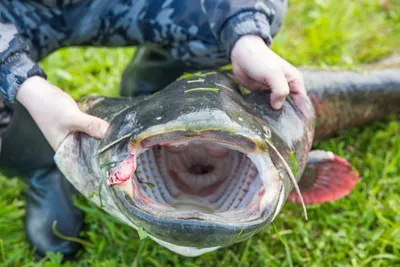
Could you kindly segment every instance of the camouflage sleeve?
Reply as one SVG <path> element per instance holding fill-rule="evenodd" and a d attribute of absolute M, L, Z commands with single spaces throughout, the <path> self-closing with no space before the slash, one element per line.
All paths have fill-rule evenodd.
<path fill-rule="evenodd" d="M 283 7 L 282 3 L 276 4 L 277 1 L 286 2 L 283 0 L 208 0 L 202 0 L 202 7 L 204 12 L 208 15 L 210 26 L 214 34 L 219 41 L 225 48 L 229 56 L 232 49 L 237 40 L 242 36 L 250 34 L 257 35 L 263 38 L 268 46 L 270 45 L 272 40 L 271 33 L 271 25 L 274 19 L 276 13 L 284 13 L 277 9 Z"/>
<path fill-rule="evenodd" d="M 34 1 L 48 7 L 65 7 L 65 6 L 79 2 L 82 2 L 82 0 L 36 0 Z"/>
<path fill-rule="evenodd" d="M 46 76 L 42 69 L 29 57 L 29 48 L 22 38 L 19 34 L 17 28 L 13 25 L 4 23 L 0 19 L 0 98 L 5 99 L 11 102 L 15 102 L 15 96 L 20 85 L 28 78 L 32 76 L 40 76 L 45 78 Z"/>

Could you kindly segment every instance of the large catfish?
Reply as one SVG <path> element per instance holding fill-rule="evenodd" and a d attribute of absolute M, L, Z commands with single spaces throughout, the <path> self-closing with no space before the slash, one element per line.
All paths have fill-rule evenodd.
<path fill-rule="evenodd" d="M 105 138 L 101 142 L 81 133 L 73 133 L 62 143 L 55 156 L 56 163 L 67 178 L 81 193 L 113 216 L 134 228 L 146 231 L 153 240 L 175 252 L 188 256 L 195 256 L 248 239 L 273 221 L 280 211 L 287 199 L 304 205 L 335 200 L 349 194 L 358 181 L 358 175 L 347 161 L 325 151 L 310 151 L 313 140 L 327 137 L 347 127 L 355 126 L 393 114 L 400 113 L 400 69 L 395 67 L 368 71 L 364 73 L 337 71 L 303 71 L 308 96 L 290 95 L 281 110 L 272 110 L 269 92 L 244 93 L 229 72 L 209 71 L 187 74 L 152 96 L 134 99 L 124 98 L 89 97 L 80 100 L 80 107 L 86 112 L 109 121 L 111 126 Z"/>

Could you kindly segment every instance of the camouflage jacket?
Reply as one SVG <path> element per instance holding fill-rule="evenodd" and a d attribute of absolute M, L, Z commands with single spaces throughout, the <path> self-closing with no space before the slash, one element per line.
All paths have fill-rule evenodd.
<path fill-rule="evenodd" d="M 269 46 L 271 42 L 271 27 L 278 9 L 286 5 L 286 0 L 127 0 L 0 0 L 0 98 L 13 102 L 19 86 L 29 77 L 37 75 L 45 77 L 45 73 L 35 62 L 58 48 L 75 45 L 112 46 L 131 46 L 147 43 L 153 43 L 166 47 L 177 58 L 189 64 L 207 67 L 229 63 L 229 54 L 236 41 L 243 35 L 254 34 L 262 37 Z M 282 21 L 278 21 L 278 28 Z"/>

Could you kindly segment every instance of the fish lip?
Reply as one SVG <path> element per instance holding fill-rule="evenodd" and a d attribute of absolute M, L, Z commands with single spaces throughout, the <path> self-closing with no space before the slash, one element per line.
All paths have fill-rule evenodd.
<path fill-rule="evenodd" d="M 114 195 L 119 201 L 115 202 L 124 215 L 137 227 L 141 227 L 147 231 L 150 237 L 158 239 L 170 244 L 179 246 L 201 248 L 207 248 L 219 246 L 225 246 L 246 240 L 255 234 L 268 224 L 272 222 L 280 206 L 279 204 L 281 197 L 284 193 L 284 187 L 281 183 L 279 197 L 271 204 L 272 209 L 268 212 L 264 212 L 258 219 L 246 222 L 228 223 L 221 221 L 209 221 L 194 219 L 177 219 L 160 217 L 145 211 L 139 208 L 133 203 L 131 198 L 122 190 L 115 188 L 112 190 Z"/>
<path fill-rule="evenodd" d="M 117 200 L 116 203 L 119 208 L 130 221 L 139 227 L 143 227 L 149 234 L 159 239 L 172 244 L 182 246 L 188 246 L 202 248 L 227 245 L 247 239 L 273 220 L 281 206 L 279 204 L 284 194 L 284 185 L 278 176 L 279 181 L 272 199 L 261 209 L 260 204 L 261 200 L 258 201 L 259 205 L 258 207 L 259 213 L 250 220 L 228 220 L 215 216 L 211 220 L 200 217 L 201 212 L 194 212 L 190 214 L 186 211 L 181 211 L 187 215 L 178 217 L 179 213 L 169 213 L 164 211 L 158 212 L 151 212 L 150 210 L 142 208 L 144 206 L 138 200 L 138 193 L 134 194 L 131 187 L 141 187 L 133 175 L 128 183 L 124 183 L 120 185 L 112 187 L 111 190 Z M 130 152 L 138 156 L 151 146 L 156 145 L 156 143 L 148 143 L 141 141 L 141 147 L 130 147 Z M 231 143 L 232 146 L 239 147 L 248 153 L 257 153 L 257 145 L 244 145 L 240 146 Z M 214 138 L 213 140 L 229 143 L 226 139 L 222 139 Z M 270 161 L 269 154 L 265 155 Z M 183 141 L 178 138 L 178 142 Z M 175 234 L 170 234 L 172 230 Z"/>

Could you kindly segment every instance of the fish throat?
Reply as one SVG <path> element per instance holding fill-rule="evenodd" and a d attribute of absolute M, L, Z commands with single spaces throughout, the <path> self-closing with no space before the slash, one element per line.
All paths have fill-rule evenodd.
<path fill-rule="evenodd" d="M 156 145 L 139 156 L 137 161 L 138 167 L 135 174 L 138 180 L 152 183 L 156 185 L 153 189 L 146 185 L 142 190 L 143 194 L 157 202 L 169 205 L 174 208 L 182 210 L 197 210 L 212 214 L 219 213 L 246 207 L 249 205 L 254 195 L 263 190 L 263 186 L 257 169 L 248 157 L 242 152 L 231 149 L 214 141 L 191 141 L 177 146 L 164 146 Z"/>

